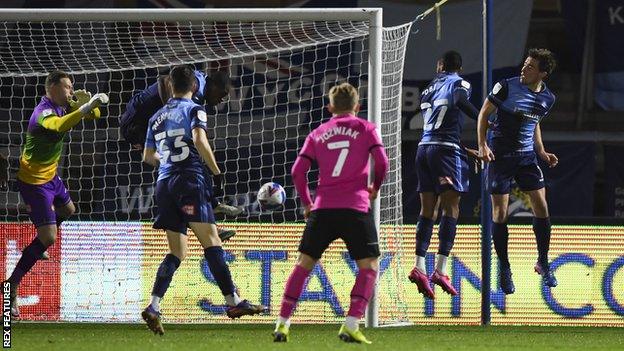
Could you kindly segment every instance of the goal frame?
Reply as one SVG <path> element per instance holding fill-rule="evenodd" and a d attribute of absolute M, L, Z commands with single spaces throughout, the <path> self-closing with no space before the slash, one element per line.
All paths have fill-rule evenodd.
<path fill-rule="evenodd" d="M 368 106 L 368 120 L 373 123 L 381 130 L 382 94 L 381 84 L 382 72 L 382 35 L 383 23 L 382 18 L 383 8 L 263 8 L 227 9 L 125 9 L 0 9 L 0 21 L 23 21 L 46 22 L 59 21 L 63 22 L 96 21 L 160 21 L 164 22 L 169 21 L 300 21 L 368 21 L 369 25 L 368 46 L 369 50 L 368 71 Z M 365 323 L 367 327 L 378 327 L 378 305 L 376 297 L 377 283 L 366 313 Z M 378 233 L 380 228 L 380 196 L 371 203 L 372 212 Z"/>

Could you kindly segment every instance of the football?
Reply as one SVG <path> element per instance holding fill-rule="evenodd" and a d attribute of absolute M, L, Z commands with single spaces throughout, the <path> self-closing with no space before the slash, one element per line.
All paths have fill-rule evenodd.
<path fill-rule="evenodd" d="M 257 199 L 262 209 L 269 210 L 274 210 L 282 206 L 286 200 L 286 196 L 284 188 L 280 184 L 273 182 L 269 182 L 262 185 L 258 192 Z"/>

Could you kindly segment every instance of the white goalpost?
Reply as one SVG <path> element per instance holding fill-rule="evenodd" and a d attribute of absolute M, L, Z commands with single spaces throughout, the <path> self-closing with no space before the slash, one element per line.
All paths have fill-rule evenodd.
<path fill-rule="evenodd" d="M 14 177 L 30 114 L 41 98 L 44 79 L 51 70 L 63 70 L 73 75 L 75 88 L 108 93 L 111 100 L 98 122 L 84 121 L 69 132 L 59 169 L 78 211 L 61 229 L 59 254 L 52 257 L 58 265 L 60 278 L 58 315 L 51 320 L 78 321 L 136 321 L 149 287 L 145 276 L 163 252 L 162 238 L 152 229 L 154 172 L 119 134 L 119 119 L 132 94 L 146 88 L 174 64 L 191 64 L 204 72 L 227 71 L 234 83 L 230 97 L 211 112 L 212 143 L 218 161 L 226 175 L 224 203 L 245 208 L 245 214 L 237 218 L 218 218 L 240 233 L 224 248 L 230 251 L 234 277 L 241 289 L 258 293 L 252 298 L 276 305 L 294 254 L 303 216 L 289 172 L 307 134 L 327 118 L 325 93 L 336 83 L 349 82 L 358 87 L 363 100 L 361 115 L 378 125 L 390 160 L 389 174 L 373 207 L 376 222 L 380 227 L 380 244 L 386 264 L 365 320 L 370 327 L 408 321 L 404 282 L 409 269 L 403 258 L 401 163 L 401 93 L 405 51 L 411 24 L 383 29 L 381 8 L 281 9 L 40 9 L 34 10 L 0 9 L 0 131 L 0 153 L 8 156 Z M 342 246 L 331 247 L 325 266 L 316 272 L 321 286 L 310 283 L 310 306 L 299 313 L 300 321 L 338 321 L 342 312 L 339 302 L 352 282 L 352 262 L 342 254 Z M 171 300 L 176 301 L 170 321 L 197 322 L 218 321 L 219 309 L 203 297 L 217 288 L 203 285 L 212 277 L 204 271 L 199 254 L 175 278 Z M 32 228 L 12 230 L 10 226 L 28 221 L 28 213 L 13 184 L 10 192 L 0 193 L 2 226 L 16 237 L 31 235 Z M 280 211 L 262 211 L 254 200 L 258 189 L 266 181 L 276 181 L 285 187 L 288 200 Z M 15 239 L 14 252 L 6 257 L 18 257 L 20 239 Z M 258 322 L 274 321 L 273 314 L 251 320 Z M 35 311 L 33 319 L 46 319 L 49 314 Z M 326 270 L 337 278 L 324 281 Z M 309 182 L 316 184 L 317 174 L 313 170 Z"/>

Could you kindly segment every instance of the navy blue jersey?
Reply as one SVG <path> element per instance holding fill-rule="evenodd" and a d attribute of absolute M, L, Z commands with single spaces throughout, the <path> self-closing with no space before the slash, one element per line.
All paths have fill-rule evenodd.
<path fill-rule="evenodd" d="M 438 74 L 421 95 L 421 106 L 424 121 L 423 136 L 419 145 L 426 145 L 430 144 L 451 146 L 459 148 L 460 136 L 462 131 L 464 115 L 457 105 L 460 100 L 465 100 L 469 99 L 471 92 L 471 88 L 470 83 L 464 80 L 455 73 L 449 73 L 443 72 Z"/>
<path fill-rule="evenodd" d="M 542 89 L 536 93 L 530 90 L 527 85 L 521 84 L 519 76 L 500 81 L 496 84 L 487 99 L 497 107 L 497 112 L 491 123 L 491 132 L 489 138 L 489 143 L 494 153 L 499 155 L 517 152 L 529 152 L 534 150 L 534 132 L 537 125 L 549 112 L 555 101 L 555 97 L 543 82 Z"/>
<path fill-rule="evenodd" d="M 195 127 L 207 130 L 207 116 L 203 107 L 188 99 L 178 98 L 172 98 L 150 119 L 146 137 L 145 148 L 156 149 L 161 158 L 159 170 L 158 181 L 165 179 L 172 175 L 194 173 L 192 174 L 204 175 L 205 169 L 201 157 L 193 144 L 192 131 Z"/>
<path fill-rule="evenodd" d="M 143 144 L 148 120 L 164 105 L 158 91 L 158 82 L 155 82 L 143 90 L 133 95 L 126 106 L 126 110 L 122 116 L 122 120 L 120 126 L 125 139 L 132 144 Z M 198 90 L 193 95 L 193 102 L 202 105 L 205 103 L 205 93 L 209 78 L 202 71 L 194 70 Z"/>

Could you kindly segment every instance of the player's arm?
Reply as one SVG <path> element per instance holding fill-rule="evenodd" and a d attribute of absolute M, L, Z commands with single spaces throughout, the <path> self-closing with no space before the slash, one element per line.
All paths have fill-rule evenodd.
<path fill-rule="evenodd" d="M 206 131 L 202 127 L 197 127 L 192 130 L 193 140 L 194 144 L 202 158 L 212 173 L 213 175 L 217 175 L 222 174 L 217 164 L 214 154 L 207 137 Z"/>
<path fill-rule="evenodd" d="M 377 196 L 380 188 L 386 176 L 389 167 L 389 163 L 387 155 L 379 134 L 377 130 L 373 129 L 371 133 L 372 137 L 372 141 L 369 150 L 374 162 L 374 178 L 372 186 L 369 187 L 369 199 L 374 200 Z"/>
<path fill-rule="evenodd" d="M 144 162 L 154 167 L 159 167 L 160 163 L 160 156 L 157 152 L 155 148 L 150 147 L 146 147 L 143 151 L 143 162 Z"/>
<path fill-rule="evenodd" d="M 307 219 L 310 214 L 312 206 L 312 200 L 307 180 L 307 173 L 310 169 L 312 164 L 315 159 L 315 154 L 312 133 L 306 139 L 302 148 L 292 168 L 291 173 L 292 179 L 296 190 L 299 195 L 301 202 L 304 207 L 304 217 Z"/>
<path fill-rule="evenodd" d="M 39 124 L 45 128 L 57 132 L 66 132 L 80 122 L 82 118 L 91 114 L 94 109 L 103 104 L 107 104 L 109 99 L 107 95 L 103 93 L 99 93 L 92 97 L 87 102 L 82 104 L 72 112 L 60 117 L 54 114 L 43 114 L 39 116 Z M 98 111 L 98 118 L 99 116 L 99 109 Z"/>
<path fill-rule="evenodd" d="M 494 160 L 494 155 L 487 144 L 487 131 L 489 127 L 489 116 L 496 111 L 497 108 L 507 99 L 508 91 L 506 80 L 502 80 L 496 84 L 484 102 L 477 119 L 477 130 L 479 155 L 482 161 L 489 162 Z"/>
<path fill-rule="evenodd" d="M 454 99 L 458 108 L 468 117 L 473 120 L 477 120 L 478 114 L 479 111 L 477 109 L 469 100 L 471 92 L 471 88 L 470 83 L 462 79 L 457 85 L 454 91 Z"/>
<path fill-rule="evenodd" d="M 153 134 L 151 121 L 149 121 L 148 126 L 145 137 L 145 144 L 143 148 L 143 162 L 144 162 L 154 167 L 159 167 L 160 163 L 160 154 L 158 154 L 156 147 L 156 143 L 155 138 Z"/>
<path fill-rule="evenodd" d="M 543 161 L 547 162 L 550 168 L 555 167 L 558 163 L 558 158 L 554 154 L 546 152 L 541 135 L 541 130 L 539 122 L 535 127 L 534 142 L 534 149 L 536 153 Z"/>

